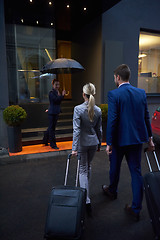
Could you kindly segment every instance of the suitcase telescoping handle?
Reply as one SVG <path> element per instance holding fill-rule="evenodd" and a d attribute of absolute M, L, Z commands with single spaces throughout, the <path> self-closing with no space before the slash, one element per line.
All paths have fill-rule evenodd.
<path fill-rule="evenodd" d="M 68 156 L 67 160 L 67 164 L 66 168 L 65 177 L 64 186 L 68 185 L 67 184 L 67 182 L 69 167 L 70 159 L 72 155 L 71 152 Z M 77 187 L 78 183 L 79 168 L 80 161 L 80 157 L 78 154 L 77 159 L 78 157 L 77 165 L 76 180 L 75 186 Z"/>
<path fill-rule="evenodd" d="M 147 161 L 149 168 L 150 172 L 153 172 L 150 162 L 147 152 L 148 150 L 148 148 L 146 148 L 145 147 L 144 152 L 146 156 Z M 155 158 L 158 169 L 160 172 L 160 167 L 157 156 L 155 152 L 156 151 L 152 151 Z"/>

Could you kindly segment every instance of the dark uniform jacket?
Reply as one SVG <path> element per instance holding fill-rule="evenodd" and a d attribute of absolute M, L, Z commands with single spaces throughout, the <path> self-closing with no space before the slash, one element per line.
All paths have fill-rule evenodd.
<path fill-rule="evenodd" d="M 59 114 L 61 111 L 60 105 L 62 100 L 63 100 L 64 96 L 59 96 L 57 91 L 53 88 L 49 93 L 49 97 L 50 105 L 48 110 L 48 114 L 51 115 L 55 114 Z"/>

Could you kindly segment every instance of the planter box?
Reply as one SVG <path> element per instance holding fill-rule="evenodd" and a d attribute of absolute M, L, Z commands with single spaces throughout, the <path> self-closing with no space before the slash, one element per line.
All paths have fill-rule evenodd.
<path fill-rule="evenodd" d="M 20 126 L 16 126 L 12 127 L 13 126 L 8 126 L 7 131 L 8 129 L 8 138 L 9 148 L 9 152 L 14 153 L 22 151 L 22 141 L 21 128 Z"/>

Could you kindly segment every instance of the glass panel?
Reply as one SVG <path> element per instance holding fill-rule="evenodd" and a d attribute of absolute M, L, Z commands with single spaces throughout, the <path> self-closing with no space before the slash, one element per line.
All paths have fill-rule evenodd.
<path fill-rule="evenodd" d="M 145 89 L 146 93 L 156 93 L 160 94 L 160 34 L 156 34 L 144 32 L 140 32 L 139 46 L 138 67 L 138 87 L 141 88 Z"/>
<path fill-rule="evenodd" d="M 12 102 L 18 101 L 18 103 L 29 102 L 48 102 L 48 91 L 52 88 L 51 81 L 55 76 L 52 74 L 48 74 L 42 75 L 40 71 L 45 64 L 56 57 L 55 38 L 55 30 L 52 28 L 45 28 L 28 26 L 16 25 L 9 25 L 6 29 L 8 56 L 11 55 L 10 50 L 11 48 L 14 49 L 15 57 L 13 58 L 10 57 L 8 62 L 9 80 L 11 87 L 12 85 L 16 86 L 17 97 L 15 101 L 14 96 Z M 12 33 L 14 37 L 11 40 L 9 30 L 12 29 Z M 15 72 L 13 80 L 13 75 L 11 72 L 11 69 Z"/>

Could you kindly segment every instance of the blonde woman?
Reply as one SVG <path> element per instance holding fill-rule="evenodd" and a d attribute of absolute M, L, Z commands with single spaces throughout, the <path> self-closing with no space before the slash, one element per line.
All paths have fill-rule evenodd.
<path fill-rule="evenodd" d="M 102 118 L 101 109 L 95 105 L 95 100 L 94 96 L 96 92 L 95 86 L 91 82 L 83 86 L 83 95 L 84 103 L 79 105 L 74 108 L 73 123 L 73 136 L 72 155 L 80 154 L 80 168 L 79 175 L 80 187 L 87 189 L 86 208 L 87 212 L 90 217 L 91 215 L 91 204 L 89 192 L 89 183 L 91 172 L 91 162 L 93 158 L 96 151 L 100 149 L 102 134 Z"/>

